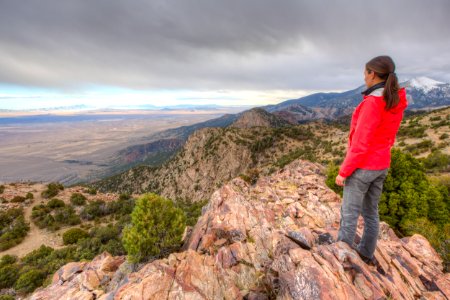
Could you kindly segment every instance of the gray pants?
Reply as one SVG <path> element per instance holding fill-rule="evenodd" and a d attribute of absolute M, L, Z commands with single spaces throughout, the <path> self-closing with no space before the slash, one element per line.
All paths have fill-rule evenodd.
<path fill-rule="evenodd" d="M 381 170 L 371 170 L 357 168 L 351 175 L 346 178 L 344 187 L 343 200 L 341 207 L 341 215 L 340 226 L 337 240 L 346 242 L 350 247 L 355 248 L 354 239 L 356 232 L 357 222 L 360 214 L 362 214 L 365 224 L 362 238 L 356 249 L 359 253 L 371 259 L 375 251 L 378 236 L 379 226 L 379 220 L 378 205 L 381 195 L 384 181 L 387 175 L 389 168 Z"/>

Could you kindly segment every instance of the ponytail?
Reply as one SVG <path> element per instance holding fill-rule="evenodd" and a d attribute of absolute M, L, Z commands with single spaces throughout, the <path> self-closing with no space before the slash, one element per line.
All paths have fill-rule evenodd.
<path fill-rule="evenodd" d="M 399 102 L 399 97 L 398 92 L 400 88 L 398 83 L 398 79 L 395 73 L 395 65 L 391 57 L 387 56 L 377 56 L 366 63 L 366 69 L 374 71 L 375 73 L 380 79 L 385 80 L 385 84 L 383 93 L 383 97 L 386 104 L 385 110 L 388 110 L 396 106 Z"/>
<path fill-rule="evenodd" d="M 388 110 L 396 106 L 399 102 L 399 97 L 398 93 L 399 89 L 398 79 L 395 73 L 389 73 L 386 81 L 383 93 L 383 96 L 386 103 L 386 105 L 385 109 Z"/>

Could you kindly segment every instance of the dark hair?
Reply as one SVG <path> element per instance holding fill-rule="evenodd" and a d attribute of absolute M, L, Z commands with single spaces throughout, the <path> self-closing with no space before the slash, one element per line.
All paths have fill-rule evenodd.
<path fill-rule="evenodd" d="M 395 106 L 399 103 L 399 99 L 398 92 L 400 88 L 398 83 L 398 79 L 395 73 L 395 64 L 390 56 L 377 56 L 366 63 L 366 68 L 368 72 L 373 71 L 380 79 L 385 80 L 385 85 L 383 95 L 386 105 L 385 109 L 388 110 Z"/>

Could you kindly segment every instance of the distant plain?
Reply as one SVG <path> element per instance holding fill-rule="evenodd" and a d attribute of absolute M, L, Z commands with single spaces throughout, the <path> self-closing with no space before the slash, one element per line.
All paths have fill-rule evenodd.
<path fill-rule="evenodd" d="M 0 183 L 6 183 L 22 181 L 42 182 L 59 181 L 65 184 L 71 184 L 94 177 L 107 168 L 110 161 L 118 151 L 132 145 L 143 144 L 147 142 L 150 135 L 167 129 L 196 123 L 219 117 L 226 113 L 235 113 L 240 110 L 236 108 L 224 109 L 207 110 L 165 110 L 95 111 L 74 113 L 70 112 L 44 113 L 38 112 L 24 114 L 12 112 L 5 112 L 0 115 Z"/>

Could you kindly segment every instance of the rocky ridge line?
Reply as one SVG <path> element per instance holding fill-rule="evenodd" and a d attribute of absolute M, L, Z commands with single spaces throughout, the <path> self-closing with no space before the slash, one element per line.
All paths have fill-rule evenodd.
<path fill-rule="evenodd" d="M 105 252 L 89 263 L 70 263 L 59 270 L 55 275 L 51 285 L 34 293 L 29 299 L 234 299 L 450 299 L 450 273 L 443 273 L 442 260 L 424 237 L 416 235 L 399 239 L 387 224 L 382 222 L 375 256 L 377 262 L 375 266 L 366 265 L 352 248 L 342 242 L 335 242 L 339 225 L 341 198 L 326 186 L 323 166 L 306 161 L 296 160 L 275 174 L 262 178 L 252 187 L 238 177 L 213 193 L 210 200 L 184 246 L 184 251 L 170 254 L 168 258 L 156 260 L 147 264 L 137 272 L 128 273 L 129 266 L 122 257 L 112 257 Z M 358 225 L 357 238 L 361 238 L 363 222 L 361 218 Z"/>

